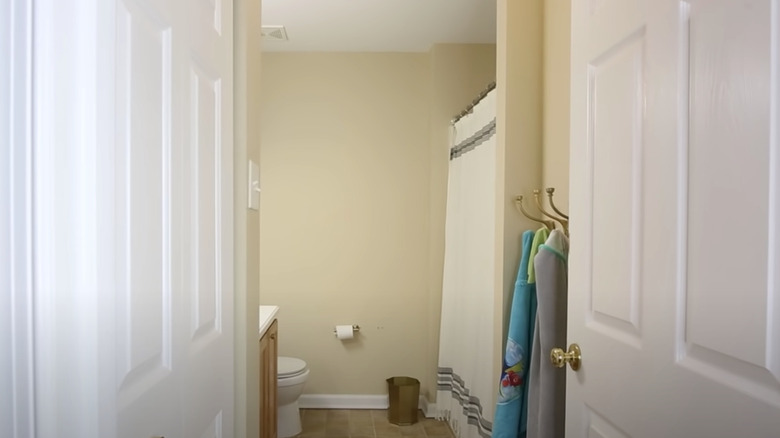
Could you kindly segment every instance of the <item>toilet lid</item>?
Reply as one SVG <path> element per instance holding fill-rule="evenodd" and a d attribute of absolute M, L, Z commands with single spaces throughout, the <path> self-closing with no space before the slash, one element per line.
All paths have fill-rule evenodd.
<path fill-rule="evenodd" d="M 279 378 L 288 377 L 292 377 L 298 375 L 302 373 L 306 370 L 307 366 L 306 362 L 300 359 L 292 357 L 287 357 L 279 356 L 277 363 L 277 374 Z"/>

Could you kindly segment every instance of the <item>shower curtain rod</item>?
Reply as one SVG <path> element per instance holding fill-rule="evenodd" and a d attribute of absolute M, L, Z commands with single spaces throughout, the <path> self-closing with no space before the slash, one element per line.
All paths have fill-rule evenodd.
<path fill-rule="evenodd" d="M 496 88 L 496 82 L 494 81 L 488 85 L 486 89 L 479 93 L 478 97 L 474 100 L 462 111 L 451 120 L 451 124 L 457 123 L 461 118 L 470 113 L 477 104 L 491 91 Z"/>

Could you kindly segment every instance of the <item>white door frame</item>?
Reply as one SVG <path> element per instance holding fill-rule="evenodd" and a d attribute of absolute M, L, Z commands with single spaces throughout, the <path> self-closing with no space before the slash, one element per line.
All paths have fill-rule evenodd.
<path fill-rule="evenodd" d="M 102 57 L 113 26 L 113 12 L 109 3 L 98 0 L 35 0 L 32 10 L 33 36 L 33 150 L 33 222 L 35 395 L 36 437 L 41 438 L 61 436 L 112 437 L 115 410 L 102 382 L 107 382 L 105 353 L 98 351 L 99 338 L 108 334 L 98 332 L 98 318 L 111 316 L 98 313 L 100 301 L 97 243 L 99 239 L 97 202 L 102 190 L 97 184 L 100 165 L 100 144 L 106 145 L 110 127 L 98 126 L 96 114 L 105 109 L 110 84 L 99 82 L 98 69 L 114 68 Z"/>
<path fill-rule="evenodd" d="M 8 0 L 0 3 L 0 28 L 5 30 L 0 36 L 0 58 L 10 60 L 3 64 L 0 73 L 0 100 L 10 103 L 0 107 L 0 144 L 5 145 L 0 152 L 0 244 L 0 290 L 7 291 L 0 294 L 0 317 L 3 340 L 0 344 L 0 369 L 4 380 L 1 385 L 0 436 L 26 437 L 35 435 L 35 425 L 33 371 L 32 242 L 32 167 L 31 97 L 32 51 L 32 6 L 30 0 Z"/>

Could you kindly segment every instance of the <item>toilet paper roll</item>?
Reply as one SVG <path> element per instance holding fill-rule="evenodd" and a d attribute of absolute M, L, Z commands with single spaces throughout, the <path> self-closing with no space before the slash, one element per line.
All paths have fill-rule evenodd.
<path fill-rule="evenodd" d="M 353 326 L 351 325 L 336 325 L 336 335 L 338 339 L 342 340 L 353 339 L 354 335 Z"/>

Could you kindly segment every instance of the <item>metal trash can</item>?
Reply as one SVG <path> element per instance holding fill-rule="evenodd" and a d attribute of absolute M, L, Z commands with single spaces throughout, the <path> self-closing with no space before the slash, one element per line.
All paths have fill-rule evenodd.
<path fill-rule="evenodd" d="M 389 399 L 388 418 L 388 422 L 398 425 L 410 425 L 418 422 L 418 406 L 420 382 L 416 378 L 397 376 L 396 377 L 387 378 Z"/>

